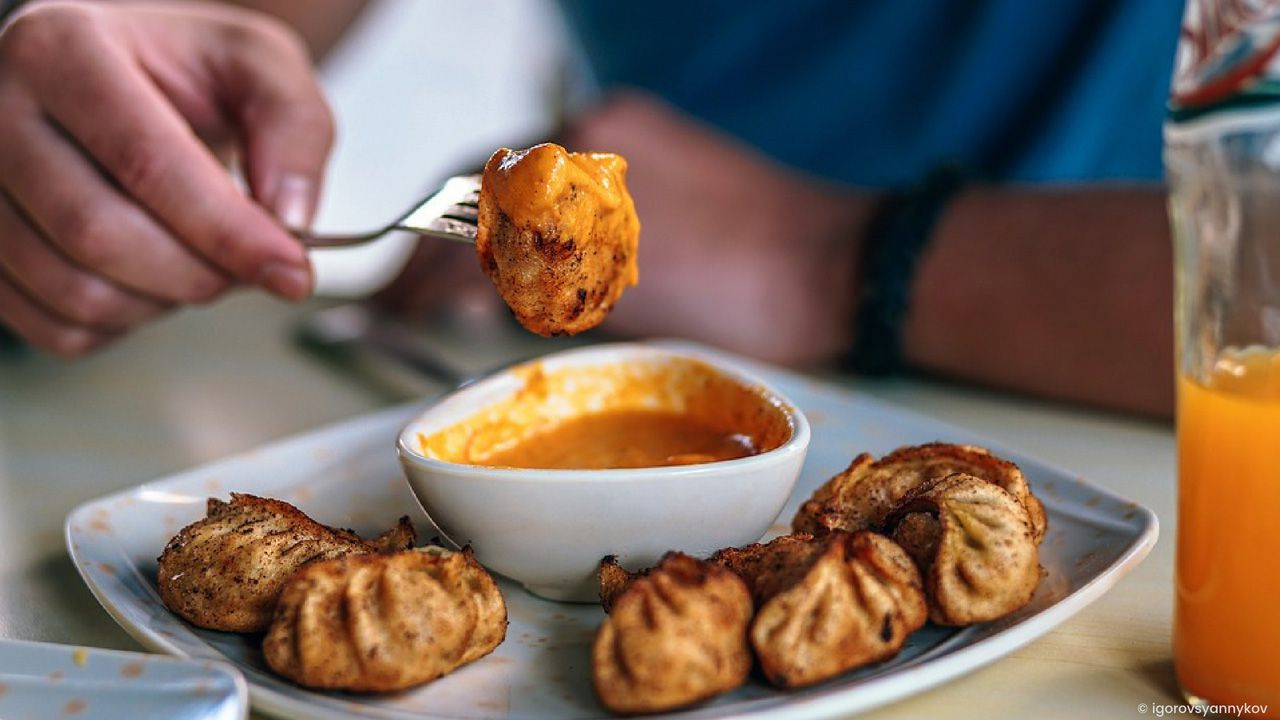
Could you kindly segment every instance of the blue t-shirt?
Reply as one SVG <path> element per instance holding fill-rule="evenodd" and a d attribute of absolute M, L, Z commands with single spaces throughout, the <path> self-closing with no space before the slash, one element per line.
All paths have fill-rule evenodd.
<path fill-rule="evenodd" d="M 990 179 L 1020 181 L 1154 180 L 1161 177 L 1161 127 L 1183 3 L 1179 0 L 758 0 L 639 0 L 562 0 L 565 13 L 602 88 L 629 86 L 647 90 L 793 167 L 836 181 L 878 187 L 914 182 L 943 162 L 959 162 Z"/>

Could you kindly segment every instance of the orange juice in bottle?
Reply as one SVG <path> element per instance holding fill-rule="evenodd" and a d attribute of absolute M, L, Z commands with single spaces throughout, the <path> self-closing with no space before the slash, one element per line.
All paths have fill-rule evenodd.
<path fill-rule="evenodd" d="M 1245 351 L 1224 350 L 1199 381 L 1181 372 L 1178 381 L 1179 502 L 1174 653 L 1179 682 L 1189 697 L 1216 704 L 1244 703 L 1269 706 L 1268 716 L 1280 714 L 1280 538 L 1280 355 L 1274 350 L 1252 349 Z"/>
<path fill-rule="evenodd" d="M 1275 557 L 1280 547 L 1280 34 L 1280 1 L 1184 0 L 1186 6 L 1164 129 L 1164 156 L 1174 250 L 1175 324 L 1177 338 L 1179 495 L 1173 662 L 1183 693 L 1193 703 L 1216 706 L 1230 715 L 1280 718 L 1280 561 Z"/>

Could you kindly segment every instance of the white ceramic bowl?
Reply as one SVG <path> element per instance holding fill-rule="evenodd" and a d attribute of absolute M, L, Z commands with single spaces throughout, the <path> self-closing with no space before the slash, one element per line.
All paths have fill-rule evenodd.
<path fill-rule="evenodd" d="M 581 470 L 499 468 L 450 462 L 425 455 L 418 434 L 429 436 L 514 396 L 524 386 L 528 365 L 509 369 L 453 393 L 405 427 L 396 446 L 410 486 L 426 513 L 451 543 L 472 545 L 479 560 L 492 570 L 521 582 L 531 592 L 550 599 L 588 602 L 597 600 L 597 566 L 602 557 L 613 553 L 628 567 L 648 567 L 672 548 L 702 557 L 720 548 L 754 542 L 764 534 L 788 500 L 803 463 L 810 439 L 810 426 L 801 412 L 781 394 L 750 374 L 713 357 L 641 344 L 610 344 L 557 353 L 536 361 L 545 372 L 604 365 L 657 364 L 692 359 L 710 365 L 718 374 L 753 390 L 784 414 L 791 434 L 779 447 L 749 457 L 703 464 L 633 469 Z"/>

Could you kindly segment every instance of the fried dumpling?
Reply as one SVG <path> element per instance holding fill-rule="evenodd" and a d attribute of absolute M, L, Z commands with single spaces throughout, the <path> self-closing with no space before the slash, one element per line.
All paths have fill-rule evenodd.
<path fill-rule="evenodd" d="M 614 565 L 621 574 L 607 571 L 622 590 L 610 599 L 611 610 L 596 634 L 592 651 L 592 680 L 598 699 L 608 710 L 620 713 L 658 712 L 689 705 L 737 687 L 746 680 L 752 661 L 746 635 L 752 612 L 752 600 L 743 581 L 731 571 L 684 554 L 669 552 L 655 568 L 633 577 Z"/>
<path fill-rule="evenodd" d="M 350 555 L 397 550 L 411 547 L 416 535 L 407 517 L 402 518 L 395 528 L 372 540 L 363 540 L 353 532 L 331 528 L 316 522 L 295 507 L 280 500 L 233 493 L 230 502 L 209 498 L 206 517 L 186 527 L 170 540 L 158 560 L 157 578 L 160 597 L 168 608 L 196 626 L 217 630 L 247 632 L 263 630 L 268 626 L 280 591 L 290 575 L 307 562 Z"/>
<path fill-rule="evenodd" d="M 900 503 L 886 519 L 888 532 L 911 555 L 923 574 L 930 621 L 943 625 L 964 625 L 998 619 L 1028 604 L 1041 577 L 1035 533 L 1025 507 L 1003 488 L 968 474 L 954 474 L 919 487 Z"/>
<path fill-rule="evenodd" d="M 640 225 L 625 180 L 627 164 L 623 157 L 608 153 L 571 153 L 556 144 L 544 143 L 525 150 L 497 149 L 484 168 L 479 200 L 476 250 L 484 270 L 524 328 L 541 335 L 576 334 L 600 324 L 627 287 L 638 283 L 637 254 Z"/>
<path fill-rule="evenodd" d="M 806 534 L 782 536 L 769 543 L 719 551 L 712 559 L 743 577 L 751 588 L 758 608 L 750 630 L 750 640 L 765 676 L 778 687 L 797 687 L 813 684 L 861 666 L 893 657 L 900 651 L 908 635 L 926 623 L 926 608 L 918 573 L 906 553 L 887 538 L 871 532 L 834 531 L 816 538 Z"/>
<path fill-rule="evenodd" d="M 352 556 L 308 564 L 291 577 L 282 592 L 274 619 L 262 646 L 270 669 L 302 686 L 360 692 L 378 692 L 402 689 L 433 680 L 491 652 L 504 640 L 507 624 L 506 605 L 492 577 L 477 563 L 469 549 L 456 553 L 436 548 L 381 555 Z"/>
<path fill-rule="evenodd" d="M 606 557 L 600 562 L 599 569 L 600 599 L 602 608 L 606 614 L 611 613 L 613 604 L 616 600 L 635 578 L 641 577 L 642 573 L 632 573 L 619 565 L 616 556 L 611 555 Z"/>
<path fill-rule="evenodd" d="M 795 533 L 778 537 L 767 543 L 756 543 L 738 548 L 724 548 L 710 557 L 709 561 L 732 571 L 744 580 L 751 592 L 754 604 L 759 607 L 803 577 L 809 566 L 825 546 L 814 541 L 814 536 L 806 533 Z"/>
<path fill-rule="evenodd" d="M 917 487 L 929 481 L 955 473 L 962 472 L 995 484 L 1007 491 L 1026 508 L 1038 544 L 1046 530 L 1046 518 L 1042 504 L 1031 492 L 1024 476 L 1016 464 L 997 457 L 982 447 L 942 443 L 899 448 L 878 460 L 866 453 L 857 456 L 848 468 L 817 489 L 811 498 L 803 504 L 793 520 L 793 530 L 818 534 L 826 529 L 860 530 L 864 529 L 879 530 L 885 517 L 900 500 Z"/>

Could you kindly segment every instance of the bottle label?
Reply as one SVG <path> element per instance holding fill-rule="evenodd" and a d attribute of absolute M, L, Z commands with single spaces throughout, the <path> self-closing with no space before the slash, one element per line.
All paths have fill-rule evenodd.
<path fill-rule="evenodd" d="M 1280 0 L 1187 0 L 1178 48 L 1171 96 L 1168 109 L 1168 121 L 1174 125 L 1201 121 L 1212 115 L 1227 121 L 1233 116 L 1280 113 Z"/>

